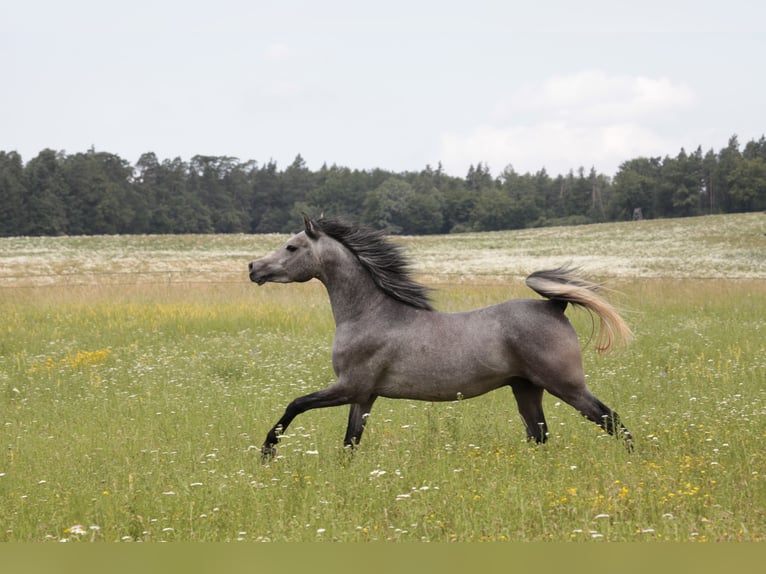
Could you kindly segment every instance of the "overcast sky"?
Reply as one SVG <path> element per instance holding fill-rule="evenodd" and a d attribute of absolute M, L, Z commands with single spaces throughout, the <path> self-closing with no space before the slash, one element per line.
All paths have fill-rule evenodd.
<path fill-rule="evenodd" d="M 471 163 L 485 162 L 496 176 L 509 164 L 520 173 L 545 168 L 554 175 L 582 166 L 612 175 L 622 161 L 641 155 L 675 156 L 682 147 L 720 150 L 734 133 L 742 144 L 766 134 L 766 3 L 754 0 L 530 1 L 420 1 L 258 0 L 174 1 L 0 0 L 0 151 L 18 151 L 26 162 L 46 147 L 75 154 L 90 148 L 115 153 L 134 164 L 143 152 L 154 151 L 161 160 L 198 155 L 225 155 L 264 163 L 272 159 L 283 169 L 300 153 L 313 170 L 325 163 L 357 168 L 413 172 L 441 162 L 447 173 L 463 177 Z"/>

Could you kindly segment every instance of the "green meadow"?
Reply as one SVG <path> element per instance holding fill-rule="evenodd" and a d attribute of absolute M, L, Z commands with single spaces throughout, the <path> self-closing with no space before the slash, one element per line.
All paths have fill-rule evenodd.
<path fill-rule="evenodd" d="M 13 542 L 188 541 L 765 541 L 766 529 L 766 215 L 734 215 L 447 236 L 398 238 L 411 254 L 417 277 L 435 288 L 436 307 L 445 311 L 470 309 L 514 297 L 535 297 L 522 283 L 527 272 L 573 262 L 610 287 L 608 295 L 636 333 L 632 345 L 602 358 L 588 344 L 592 324 L 586 312 L 567 311 L 581 336 L 589 385 L 600 399 L 619 412 L 636 439 L 632 453 L 553 396 L 544 399 L 551 439 L 543 446 L 529 445 L 510 390 L 502 389 L 479 398 L 449 403 L 378 400 L 359 449 L 352 453 L 342 447 L 348 408 L 309 411 L 296 419 L 280 443 L 277 457 L 263 465 L 258 448 L 289 400 L 332 383 L 330 351 L 334 327 L 326 293 L 320 283 L 256 286 L 247 280 L 247 262 L 276 248 L 287 236 L 171 236 L 0 238 L 0 540 Z"/>

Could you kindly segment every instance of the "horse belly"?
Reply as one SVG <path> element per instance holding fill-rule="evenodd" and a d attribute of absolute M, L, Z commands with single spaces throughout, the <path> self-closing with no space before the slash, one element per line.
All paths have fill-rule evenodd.
<path fill-rule="evenodd" d="M 392 360 L 376 385 L 376 395 L 391 398 L 403 398 L 432 401 L 450 401 L 478 396 L 505 385 L 514 374 L 511 359 L 505 349 L 496 343 L 477 345 L 464 344 L 458 348 L 447 345 L 428 344 L 425 340 L 407 346 L 406 352 L 399 352 Z"/>

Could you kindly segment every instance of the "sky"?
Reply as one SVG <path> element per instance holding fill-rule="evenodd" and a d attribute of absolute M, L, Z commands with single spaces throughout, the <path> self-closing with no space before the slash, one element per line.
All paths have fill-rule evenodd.
<path fill-rule="evenodd" d="M 440 164 L 446 173 L 463 177 L 471 164 L 485 163 L 496 176 L 509 166 L 518 172 L 561 174 L 583 167 L 613 176 L 622 162 L 640 156 L 676 156 L 681 149 L 721 150 L 735 133 L 741 145 L 766 134 L 766 3 L 749 0 L 540 1 L 486 0 L 455 1 L 229 0 L 206 1 L 0 0 L 0 151 L 17 151 L 26 162 L 48 147 L 71 154 L 92 149 L 113 153 L 134 164 L 144 152 L 154 152 L 160 160 L 199 155 L 227 156 L 286 167 L 300 154 L 312 170 L 326 164 L 366 170 L 417 171 Z"/>

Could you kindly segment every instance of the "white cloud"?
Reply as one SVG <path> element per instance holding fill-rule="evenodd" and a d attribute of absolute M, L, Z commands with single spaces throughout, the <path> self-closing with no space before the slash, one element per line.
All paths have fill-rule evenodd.
<path fill-rule="evenodd" d="M 666 77 L 650 78 L 643 76 L 616 75 L 610 76 L 599 70 L 585 70 L 574 74 L 550 77 L 538 86 L 527 85 L 497 102 L 496 109 L 497 120 L 512 120 L 519 115 L 537 114 L 599 122 L 614 121 L 630 121 L 676 109 L 694 103 L 694 94 L 686 85 L 674 83 Z"/>
<path fill-rule="evenodd" d="M 498 171 L 510 163 L 518 171 L 536 171 L 544 166 L 552 174 L 565 173 L 570 169 L 595 166 L 600 172 L 613 173 L 621 162 L 639 155 L 673 153 L 675 142 L 669 142 L 662 134 L 662 123 L 669 115 L 694 103 L 694 94 L 688 87 L 665 78 L 651 78 L 640 76 L 610 75 L 598 70 L 585 70 L 575 74 L 551 77 L 538 85 L 526 85 L 498 101 L 490 119 L 465 133 L 445 132 L 441 139 L 441 158 L 448 169 L 466 170 L 468 165 L 482 161 Z"/>
<path fill-rule="evenodd" d="M 290 49 L 285 43 L 272 43 L 265 48 L 263 55 L 264 59 L 269 62 L 284 62 L 289 60 L 291 53 Z"/>

